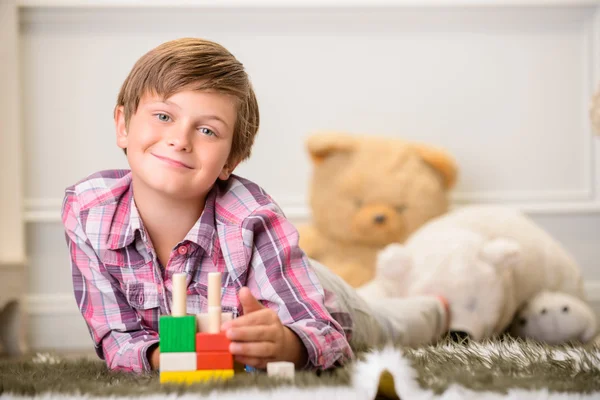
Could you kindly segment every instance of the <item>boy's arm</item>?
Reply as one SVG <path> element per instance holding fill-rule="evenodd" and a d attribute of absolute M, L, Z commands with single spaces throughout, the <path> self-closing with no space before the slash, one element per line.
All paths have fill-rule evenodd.
<path fill-rule="evenodd" d="M 109 368 L 135 372 L 150 370 L 150 365 L 147 356 L 147 349 L 159 341 L 158 334 L 141 326 L 139 319 L 135 311 L 128 303 L 117 282 L 106 270 L 93 249 L 82 228 L 71 200 L 68 196 L 64 201 L 62 214 L 70 256 L 74 292 L 77 305 L 85 320 L 94 343 L 97 354 L 105 360 Z"/>
<path fill-rule="evenodd" d="M 298 337 L 307 351 L 308 359 L 304 369 L 326 369 L 352 358 L 353 354 L 342 327 L 331 315 L 325 306 L 324 290 L 309 264 L 308 259 L 298 245 L 298 232 L 275 205 L 260 208 L 247 218 L 244 224 L 244 242 L 252 251 L 246 285 L 251 290 L 252 294 L 266 306 L 277 312 L 282 323 Z"/>

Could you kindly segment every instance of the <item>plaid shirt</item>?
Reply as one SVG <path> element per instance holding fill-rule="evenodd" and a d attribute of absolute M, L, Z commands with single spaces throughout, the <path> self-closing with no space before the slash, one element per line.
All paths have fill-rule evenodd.
<path fill-rule="evenodd" d="M 325 291 L 309 266 L 309 261 L 298 245 L 297 231 L 270 197 L 257 184 L 233 175 L 225 184 L 217 183 L 208 195 L 202 215 L 184 239 L 173 249 L 166 267 L 161 267 L 133 200 L 130 170 L 110 170 L 97 173 L 66 189 L 62 213 L 70 255 L 75 299 L 88 326 L 98 357 L 105 359 L 109 368 L 137 372 L 150 370 L 146 354 L 149 347 L 158 342 L 159 315 L 170 314 L 172 297 L 172 274 L 179 272 L 187 273 L 187 313 L 192 314 L 207 312 L 207 279 L 209 271 L 222 271 L 222 310 L 237 316 L 242 312 L 236 293 L 243 286 L 248 286 L 255 297 L 278 314 L 283 324 L 298 334 L 308 353 L 308 369 L 325 369 L 353 357 L 349 344 L 352 325 L 349 316 L 338 309 L 335 295 Z"/>

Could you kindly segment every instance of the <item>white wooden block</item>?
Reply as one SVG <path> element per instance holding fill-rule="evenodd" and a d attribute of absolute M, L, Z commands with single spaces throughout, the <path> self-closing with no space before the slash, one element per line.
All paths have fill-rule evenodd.
<path fill-rule="evenodd" d="M 267 363 L 267 373 L 269 377 L 273 377 L 290 379 L 294 379 L 295 372 L 295 368 L 294 363 L 283 361 L 278 362 L 271 362 Z"/>
<path fill-rule="evenodd" d="M 210 333 L 210 319 L 208 313 L 202 313 L 200 314 L 196 314 L 197 326 L 197 331 L 203 333 Z M 233 314 L 230 312 L 222 312 L 221 315 L 221 324 L 222 324 L 233 319 Z"/>
<path fill-rule="evenodd" d="M 160 371 L 195 371 L 197 368 L 197 354 L 194 352 L 174 352 L 172 353 L 160 353 L 160 363 L 159 367 Z"/>

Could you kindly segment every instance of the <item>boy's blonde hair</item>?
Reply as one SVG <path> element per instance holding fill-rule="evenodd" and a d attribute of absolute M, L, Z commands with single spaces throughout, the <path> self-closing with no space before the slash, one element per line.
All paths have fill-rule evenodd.
<path fill-rule="evenodd" d="M 226 49 L 217 43 L 197 38 L 183 38 L 164 43 L 146 53 L 135 64 L 122 86 L 118 96 L 116 108 L 123 105 L 126 126 L 128 127 L 131 116 L 137 111 L 141 97 L 148 92 L 167 98 L 182 90 L 211 90 L 232 95 L 238 99 L 237 119 L 235 124 L 229 162 L 234 164 L 243 161 L 249 157 L 259 125 L 259 109 L 254 91 L 242 64 Z"/>

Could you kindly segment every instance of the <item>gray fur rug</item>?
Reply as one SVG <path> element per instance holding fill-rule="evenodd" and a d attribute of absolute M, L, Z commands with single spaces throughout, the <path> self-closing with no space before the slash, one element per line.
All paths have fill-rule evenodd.
<path fill-rule="evenodd" d="M 64 359 L 51 354 L 37 354 L 22 360 L 0 360 L 0 398 L 66 398 L 70 399 L 93 398 L 134 398 L 155 399 L 172 398 L 195 399 L 310 399 L 330 398 L 339 399 L 498 399 L 600 399 L 600 348 L 596 345 L 586 347 L 573 345 L 551 347 L 536 343 L 507 339 L 482 343 L 459 344 L 446 340 L 436 345 L 413 349 L 389 346 L 360 352 L 356 361 L 343 368 L 319 374 L 298 371 L 293 381 L 275 380 L 262 373 L 239 372 L 229 381 L 189 386 L 160 386 L 156 372 L 140 376 L 108 371 L 102 361 L 85 359 L 75 360 Z"/>

